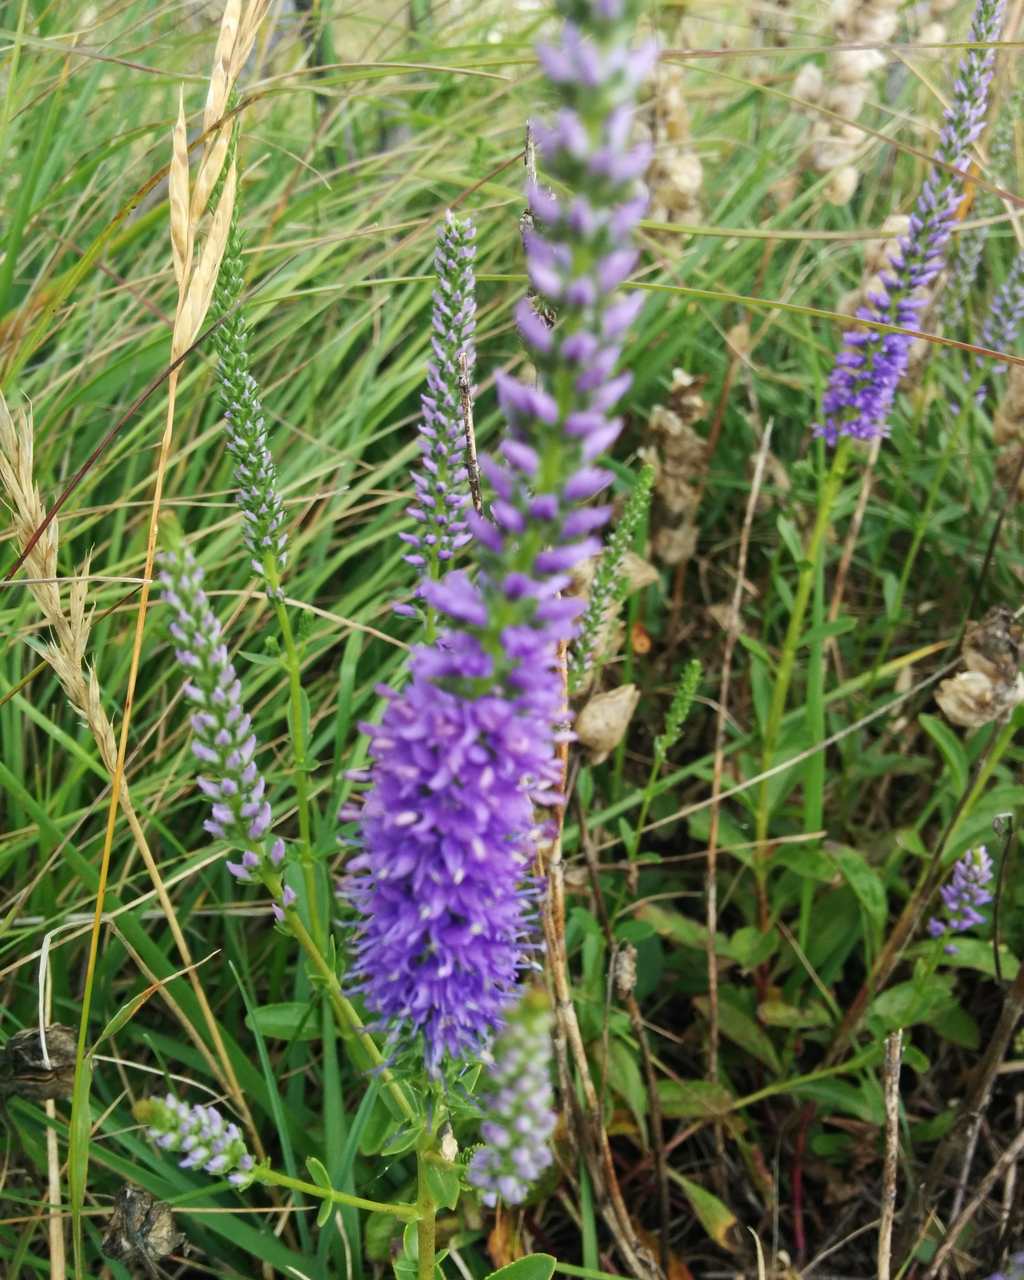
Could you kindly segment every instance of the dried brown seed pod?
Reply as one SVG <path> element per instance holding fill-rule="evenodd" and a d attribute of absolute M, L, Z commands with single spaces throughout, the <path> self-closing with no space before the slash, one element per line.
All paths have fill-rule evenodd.
<path fill-rule="evenodd" d="M 994 606 L 980 622 L 968 624 L 961 650 L 965 670 L 941 683 L 935 697 L 938 704 L 949 720 L 960 727 L 975 728 L 1007 717 L 1017 705 L 1024 701 L 1024 678 L 1019 671 L 1024 652 L 1024 628 L 1016 621 L 1012 611 L 1003 606 Z"/>
<path fill-rule="evenodd" d="M 626 999 L 635 989 L 637 978 L 637 948 L 631 943 L 626 943 L 614 953 L 612 973 L 616 992 L 619 999 Z"/>
<path fill-rule="evenodd" d="M 935 700 L 947 718 L 955 725 L 971 729 L 990 723 L 997 718 L 999 711 L 994 686 L 987 676 L 979 672 L 967 671 L 942 681 L 935 695 Z"/>
<path fill-rule="evenodd" d="M 184 1236 L 176 1230 L 173 1214 L 171 1207 L 137 1186 L 125 1185 L 116 1195 L 114 1205 L 102 1243 L 102 1252 L 107 1257 L 143 1267 L 148 1276 L 155 1277 L 160 1274 L 154 1264 L 180 1248 L 184 1241 Z"/>
<path fill-rule="evenodd" d="M 608 692 L 600 693 L 591 698 L 578 714 L 574 727 L 578 740 L 590 752 L 591 762 L 601 763 L 622 740 L 639 699 L 639 692 L 634 684 L 627 684 Z"/>
<path fill-rule="evenodd" d="M 980 623 L 968 624 L 962 647 L 962 656 L 967 670 L 984 673 L 995 683 L 1012 685 L 1018 677 L 1024 652 L 1024 626 L 1017 622 L 1012 611 L 1004 606 L 996 606 L 988 611 Z"/>
<path fill-rule="evenodd" d="M 0 1049 L 0 1094 L 18 1096 L 40 1101 L 70 1098 L 73 1089 L 77 1033 L 72 1029 L 59 1023 L 44 1027 L 45 1047 L 38 1027 L 27 1028 L 12 1035 Z"/>

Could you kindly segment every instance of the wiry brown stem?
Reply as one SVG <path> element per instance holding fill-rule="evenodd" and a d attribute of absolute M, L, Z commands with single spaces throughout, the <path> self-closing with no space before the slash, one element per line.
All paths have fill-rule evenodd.
<path fill-rule="evenodd" d="M 564 866 L 562 861 L 561 826 L 565 810 L 559 809 L 559 828 L 552 842 L 540 853 L 547 887 L 542 918 L 546 943 L 547 971 L 552 989 L 554 1016 L 559 1035 L 572 1056 L 583 1097 L 580 1101 L 570 1079 L 563 1100 L 572 1111 L 580 1141 L 580 1148 L 592 1183 L 596 1203 L 627 1267 L 638 1280 L 660 1280 L 660 1270 L 650 1252 L 638 1239 L 619 1186 L 602 1111 L 590 1071 L 589 1064 L 572 997 L 565 940 Z M 565 644 L 560 645 L 559 660 L 566 706 L 568 698 Z M 563 791 L 567 774 L 568 746 L 564 743 L 558 747 L 562 763 Z"/>

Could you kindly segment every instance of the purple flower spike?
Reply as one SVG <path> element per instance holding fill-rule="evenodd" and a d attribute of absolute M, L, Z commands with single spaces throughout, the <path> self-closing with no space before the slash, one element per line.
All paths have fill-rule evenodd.
<path fill-rule="evenodd" d="M 961 60 L 935 155 L 936 163 L 917 198 L 909 229 L 887 271 L 882 274 L 883 290 L 857 311 L 858 319 L 917 329 L 927 288 L 945 264 L 956 209 L 961 198 L 971 149 L 983 128 L 994 65 L 994 49 L 969 49 Z M 906 372 L 912 340 L 907 334 L 860 329 L 847 332 L 822 403 L 824 420 L 814 431 L 833 446 L 841 435 L 867 441 L 888 434 L 888 422 L 899 383 Z M 991 43 L 999 39 L 1006 0 L 978 0 L 968 40 L 973 43 Z"/>
<path fill-rule="evenodd" d="M 518 310 L 518 326 L 538 375 L 535 383 L 500 375 L 496 390 L 509 430 L 496 455 L 480 462 L 495 495 L 489 520 L 469 509 L 464 517 L 474 538 L 475 576 L 456 572 L 421 589 L 447 630 L 412 654 L 410 683 L 400 694 L 390 693 L 381 726 L 370 729 L 373 770 L 359 817 L 362 849 L 343 888 L 362 915 L 355 946 L 354 980 L 367 1005 L 401 1039 L 421 1035 L 429 1071 L 483 1048 L 520 992 L 521 975 L 529 966 L 538 885 L 529 874 L 539 833 L 535 808 L 560 804 L 557 743 L 564 740 L 566 713 L 557 646 L 573 636 L 579 601 L 559 599 L 573 566 L 597 548 L 589 534 L 604 523 L 604 511 L 580 523 L 575 504 L 593 497 L 612 477 L 593 463 L 595 454 L 612 443 L 621 425 L 613 410 L 629 382 L 616 371 L 627 325 L 637 312 L 615 291 L 633 264 L 629 233 L 645 207 L 636 179 L 645 158 L 628 144 L 629 124 L 639 80 L 652 58 L 632 56 L 626 47 L 636 0 L 559 0 L 566 21 L 560 41 L 547 49 L 542 61 L 558 100 L 553 125 L 536 127 L 546 169 L 572 196 L 563 201 L 537 187 L 528 192 L 534 225 L 525 238 L 529 276 L 539 296 L 534 311 Z"/>
<path fill-rule="evenodd" d="M 928 932 L 934 938 L 940 938 L 950 933 L 964 932 L 985 922 L 978 908 L 992 902 L 991 886 L 994 874 L 992 862 L 984 845 L 968 852 L 956 863 L 951 879 L 941 890 L 944 917 L 933 917 L 928 923 Z M 957 954 L 956 945 L 949 941 L 944 949 L 949 954 Z"/>
<path fill-rule="evenodd" d="M 203 825 L 212 838 L 224 840 L 242 851 L 241 861 L 227 863 L 229 871 L 241 882 L 261 880 L 263 868 L 278 869 L 284 857 L 284 844 L 278 839 L 266 839 L 273 818 L 269 802 L 265 799 L 266 783 L 255 762 L 256 739 L 241 700 L 241 685 L 222 636 L 221 626 L 202 588 L 203 572 L 189 551 L 161 556 L 163 596 L 175 614 L 169 628 L 178 659 L 190 676 L 183 689 L 192 706 L 193 753 L 209 770 L 196 781 L 211 803 L 210 816 Z"/>
<path fill-rule="evenodd" d="M 160 1149 L 183 1153 L 184 1157 L 178 1164 L 185 1169 L 202 1167 L 206 1173 L 225 1178 L 242 1190 L 253 1181 L 254 1162 L 246 1147 L 238 1126 L 226 1120 L 214 1107 L 200 1105 L 190 1106 L 169 1093 L 164 1099 L 151 1098 L 140 1101 L 135 1108 L 136 1119 L 146 1127 L 146 1134 Z"/>
<path fill-rule="evenodd" d="M 436 282 L 432 320 L 432 358 L 427 367 L 427 389 L 421 398 L 422 418 L 420 429 L 421 465 L 414 473 L 415 503 L 406 511 L 418 521 L 418 529 L 399 535 L 412 549 L 404 558 L 421 570 L 423 579 L 438 579 L 456 550 L 470 540 L 463 511 L 469 500 L 468 478 L 465 464 L 466 432 L 459 387 L 461 355 L 465 355 L 469 377 L 475 361 L 474 335 L 476 318 L 475 277 L 473 268 L 475 228 L 470 220 L 456 218 L 449 211 L 440 229 L 434 259 Z"/>
<path fill-rule="evenodd" d="M 486 1118 L 480 1129 L 487 1145 L 475 1151 L 467 1171 L 468 1182 L 481 1190 L 484 1204 L 494 1207 L 500 1199 L 511 1206 L 524 1202 L 532 1184 L 554 1162 L 550 1144 L 556 1119 L 551 1081 L 551 1020 L 545 997 L 539 993 L 529 993 L 487 1056 L 491 1087 L 481 1102 Z"/>

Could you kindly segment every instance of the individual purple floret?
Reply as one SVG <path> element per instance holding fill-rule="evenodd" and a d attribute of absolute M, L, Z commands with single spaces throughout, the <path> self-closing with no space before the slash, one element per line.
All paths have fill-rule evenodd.
<path fill-rule="evenodd" d="M 412 548 L 404 558 L 419 569 L 423 578 L 437 579 L 445 571 L 455 551 L 470 539 L 463 511 L 469 500 L 468 477 L 465 463 L 466 429 L 460 394 L 460 356 L 466 356 L 466 377 L 470 376 L 475 360 L 474 335 L 476 310 L 473 262 L 475 255 L 475 229 L 470 219 L 458 219 L 448 212 L 440 229 L 434 259 L 437 287 L 433 295 L 432 340 L 433 357 L 427 367 L 427 389 L 421 398 L 420 463 L 413 476 L 417 499 L 406 512 L 418 521 L 418 529 L 398 535 Z M 406 605 L 401 612 L 412 612 Z"/>
<path fill-rule="evenodd" d="M 579 508 L 611 479 L 595 462 L 622 427 L 614 410 L 631 379 L 617 372 L 624 337 L 642 302 L 617 292 L 637 261 L 629 236 L 646 205 L 639 179 L 649 157 L 628 142 L 636 91 L 655 60 L 654 48 L 632 53 L 627 47 L 635 0 L 559 0 L 566 20 L 559 43 L 540 47 L 540 61 L 561 102 L 552 123 L 535 129 L 546 170 L 569 194 L 560 199 L 538 185 L 528 192 L 534 225 L 527 236 L 527 267 L 537 299 L 520 303 L 518 322 L 538 375 L 537 385 L 499 374 L 498 395 L 510 428 L 496 457 L 482 459 L 482 470 L 493 490 L 490 521 L 466 511 L 478 572 L 473 580 L 460 571 L 422 585 L 422 596 L 448 626 L 433 645 L 415 649 L 409 687 L 389 698 L 382 725 L 371 730 L 373 769 L 360 817 L 362 853 L 353 864 L 358 876 L 344 886 L 362 913 L 354 972 L 368 1007 L 401 1036 L 422 1033 L 430 1069 L 479 1049 L 499 1025 L 528 962 L 528 933 L 537 889 L 526 877 L 536 837 L 535 804 L 559 802 L 556 743 L 566 716 L 557 645 L 572 636 L 579 602 L 560 597 L 574 565 L 597 550 L 608 507 Z"/>
<path fill-rule="evenodd" d="M 480 1128 L 486 1145 L 474 1152 L 467 1171 L 468 1182 L 481 1190 L 484 1204 L 494 1207 L 499 1199 L 512 1206 L 524 1202 L 532 1184 L 553 1162 L 551 1140 L 556 1121 L 551 1080 L 551 1019 L 544 994 L 530 992 L 484 1059 L 489 1069 L 489 1085 L 481 1104 L 486 1118 Z"/>
<path fill-rule="evenodd" d="M 203 827 L 213 838 L 225 840 L 243 851 L 239 862 L 227 862 L 228 869 L 240 881 L 258 880 L 261 867 L 279 868 L 286 852 L 282 840 L 268 838 L 273 814 L 266 798 L 266 782 L 255 761 L 256 737 L 241 702 L 241 685 L 223 639 L 220 624 L 202 588 L 203 571 L 188 550 L 161 556 L 163 599 L 175 612 L 168 630 L 175 644 L 175 654 L 188 676 L 183 691 L 196 710 L 192 713 L 193 753 L 207 770 L 197 778 L 198 785 L 211 802 L 211 812 Z"/>
<path fill-rule="evenodd" d="M 951 879 L 941 890 L 944 917 L 933 917 L 928 923 L 928 932 L 934 938 L 941 938 L 947 934 L 964 932 L 986 921 L 977 909 L 993 901 L 990 889 L 993 878 L 993 864 L 984 845 L 967 852 L 956 864 Z M 957 954 L 957 947 L 951 941 L 944 948 L 947 954 Z"/>
<path fill-rule="evenodd" d="M 254 1159 L 248 1152 L 238 1126 L 225 1120 L 215 1107 L 199 1105 L 190 1106 L 168 1093 L 164 1099 L 151 1098 L 140 1100 L 134 1107 L 134 1118 L 146 1128 L 147 1136 L 162 1150 L 185 1153 L 178 1166 L 187 1169 L 200 1167 L 214 1176 L 225 1177 L 241 1190 L 253 1181 Z"/>
<path fill-rule="evenodd" d="M 858 319 L 917 329 L 928 286 L 943 267 L 972 145 L 983 129 L 994 62 L 994 50 L 973 48 L 961 60 L 931 171 L 917 199 L 908 232 L 881 278 L 883 286 L 857 311 Z M 912 338 L 906 334 L 859 329 L 846 332 L 823 401 L 824 422 L 814 429 L 833 445 L 841 435 L 866 440 L 888 435 L 888 421 L 899 382 L 906 371 Z M 968 40 L 974 44 L 998 41 L 1006 0 L 978 0 Z"/>
<path fill-rule="evenodd" d="M 1011 353 L 1016 344 L 1021 325 L 1024 320 L 1024 251 L 1018 252 L 1003 283 L 994 295 L 990 311 L 982 327 L 981 338 L 982 345 L 992 350 Z M 1003 373 L 1007 366 L 999 362 L 989 365 L 991 373 Z"/>

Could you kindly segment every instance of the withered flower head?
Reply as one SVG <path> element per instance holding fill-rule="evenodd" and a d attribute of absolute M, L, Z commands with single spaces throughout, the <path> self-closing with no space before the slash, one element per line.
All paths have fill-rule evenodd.
<path fill-rule="evenodd" d="M 75 1030 L 61 1024 L 54 1024 L 44 1027 L 45 1046 L 38 1027 L 26 1028 L 10 1037 L 0 1049 L 0 1095 L 15 1095 L 39 1101 L 70 1098 L 73 1087 L 77 1037 Z"/>
<path fill-rule="evenodd" d="M 1007 717 L 1024 698 L 1024 678 L 1020 673 L 1021 658 L 1024 651 L 1024 628 L 1015 621 L 1013 613 L 1001 605 L 989 610 L 981 622 L 968 624 L 961 651 L 965 670 L 941 683 L 934 697 L 949 721 L 959 726 L 972 729 Z"/>
<path fill-rule="evenodd" d="M 176 1230 L 173 1213 L 169 1206 L 141 1188 L 125 1184 L 116 1195 L 112 1212 L 102 1242 L 102 1252 L 107 1257 L 120 1260 L 129 1265 L 141 1265 L 149 1276 L 159 1275 L 154 1264 L 182 1246 L 185 1237 Z"/>

